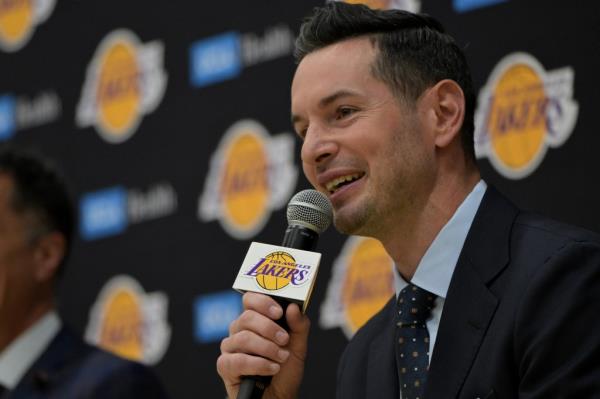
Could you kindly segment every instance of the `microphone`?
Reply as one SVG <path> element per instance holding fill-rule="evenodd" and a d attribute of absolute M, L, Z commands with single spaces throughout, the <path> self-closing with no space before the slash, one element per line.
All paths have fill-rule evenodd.
<path fill-rule="evenodd" d="M 252 252 L 259 246 L 267 245 L 253 242 L 234 285 L 237 290 L 261 292 L 271 296 L 284 308 L 283 317 L 276 322 L 282 327 L 289 331 L 285 317 L 285 311 L 289 303 L 298 303 L 304 312 L 309 301 L 316 275 L 320 255 L 313 252 L 301 253 L 305 251 L 312 251 L 316 247 L 318 236 L 328 228 L 332 220 L 332 206 L 328 198 L 317 190 L 302 190 L 294 195 L 287 205 L 287 215 L 288 225 L 283 238 L 282 247 L 262 249 L 259 253 L 270 252 L 268 256 L 263 257 Z M 242 379 L 237 399 L 260 399 L 271 380 L 271 377 L 261 376 L 249 376 Z M 255 277 L 260 288 L 255 289 L 247 284 L 248 276 Z M 290 255 L 286 249 L 295 249 L 294 256 Z M 278 291 L 289 287 L 285 293 Z M 261 259 L 254 265 L 257 258 Z M 279 284 L 284 287 L 278 289 Z M 293 292 L 290 290 L 300 288 Z M 265 291 L 277 291 L 270 293 Z"/>
<path fill-rule="evenodd" d="M 315 190 L 308 189 L 299 192 L 292 197 L 287 207 L 287 214 L 288 226 L 283 239 L 282 246 L 310 251 L 314 249 L 319 235 L 327 229 L 331 223 L 333 213 L 331 204 L 328 198 L 323 194 Z"/>

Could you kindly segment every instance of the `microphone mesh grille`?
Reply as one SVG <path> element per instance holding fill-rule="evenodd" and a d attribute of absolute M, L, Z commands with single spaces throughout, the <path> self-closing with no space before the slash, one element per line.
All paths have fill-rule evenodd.
<path fill-rule="evenodd" d="M 332 206 L 328 198 L 323 194 L 315 190 L 308 189 L 299 192 L 293 196 L 288 204 L 287 211 L 287 219 L 289 225 L 300 224 L 310 228 L 320 234 L 328 228 L 332 220 Z"/>

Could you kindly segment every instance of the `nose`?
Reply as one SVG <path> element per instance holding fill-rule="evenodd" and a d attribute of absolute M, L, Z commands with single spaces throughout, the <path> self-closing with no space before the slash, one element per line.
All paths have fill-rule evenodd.
<path fill-rule="evenodd" d="M 327 130 L 313 125 L 307 131 L 302 145 L 301 154 L 302 162 L 307 165 L 311 165 L 317 167 L 325 164 L 337 154 L 339 147 L 337 143 Z"/>

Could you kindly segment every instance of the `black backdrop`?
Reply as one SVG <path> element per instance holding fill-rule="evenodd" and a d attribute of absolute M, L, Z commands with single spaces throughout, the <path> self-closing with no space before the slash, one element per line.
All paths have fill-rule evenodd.
<path fill-rule="evenodd" d="M 228 291 L 250 241 L 279 243 L 286 223 L 282 203 L 264 205 L 273 199 L 272 174 L 285 168 L 285 155 L 291 158 L 298 178 L 278 195 L 286 198 L 307 185 L 298 167 L 298 142 L 277 151 L 268 146 L 274 136 L 290 137 L 289 86 L 295 68 L 290 51 L 291 36 L 296 34 L 302 17 L 322 1 L 251 1 L 192 2 L 176 1 L 34 1 L 0 2 L 0 138 L 35 147 L 58 161 L 70 181 L 81 218 L 89 224 L 79 229 L 70 263 L 60 289 L 60 309 L 66 321 L 92 338 L 95 323 L 120 350 L 152 365 L 174 398 L 223 397 L 224 391 L 215 370 L 219 338 L 240 301 Z M 503 74 L 510 89 L 494 92 L 513 119 L 518 118 L 528 100 L 545 99 L 554 104 L 559 97 L 577 107 L 543 107 L 537 123 L 531 119 L 504 134 L 514 138 L 502 154 L 534 147 L 555 133 L 543 130 L 552 121 L 575 117 L 574 129 L 563 128 L 564 143 L 550 148 L 524 177 L 507 177 L 484 156 L 479 160 L 484 177 L 522 206 L 598 231 L 600 224 L 597 155 L 600 142 L 594 122 L 600 62 L 600 6 L 593 2 L 540 1 L 425 1 L 397 2 L 415 6 L 441 20 L 467 52 L 477 92 L 487 84 L 494 69 L 504 57 L 515 52 L 526 53 L 538 62 L 538 69 L 529 66 L 529 80 L 519 83 L 519 73 Z M 102 40 L 117 29 L 127 29 L 140 40 L 132 45 L 139 64 L 132 72 L 126 56 L 116 59 L 110 71 L 124 78 L 112 87 L 118 95 L 133 81 L 133 98 L 105 105 L 118 115 L 139 119 L 139 126 L 128 129 L 129 139 L 113 132 L 102 135 L 97 123 L 77 124 L 77 110 L 85 80 L 100 81 L 89 73 L 89 66 Z M 301 397 L 333 397 L 336 362 L 348 338 L 340 328 L 324 328 L 320 312 L 332 276 L 331 265 L 336 262 L 346 238 L 331 230 L 321 237 L 322 268 L 309 313 L 313 322 L 307 371 Z M 252 216 L 255 210 L 243 211 L 244 203 L 262 204 L 264 225 L 257 221 L 253 231 L 230 232 L 222 224 L 223 208 L 213 209 L 212 218 L 199 218 L 199 203 L 208 186 L 221 206 L 229 200 L 222 186 L 207 184 L 213 155 L 220 147 L 223 155 L 234 141 L 220 141 L 233 123 L 251 118 L 269 133 L 254 139 L 255 148 L 223 160 L 215 156 L 215 176 L 241 158 L 241 162 L 233 207 Z M 122 274 L 135 279 L 116 281 L 130 296 L 103 309 L 101 292 L 109 280 Z M 156 108 L 144 110 L 140 100 L 162 77 L 166 84 L 164 94 L 155 94 Z M 569 67 L 574 78 L 549 83 L 545 72 Z M 140 46 L 158 42 L 160 51 L 149 62 Z M 26 17 L 46 5 L 46 18 Z M 261 168 L 251 169 L 257 153 L 265 159 Z M 113 109 L 129 105 L 139 110 L 131 114 Z M 256 169 L 259 176 L 253 180 L 241 172 Z M 102 101 L 99 92 L 92 92 L 91 103 Z M 228 32 L 225 41 L 206 42 Z M 30 37 L 19 38 L 19 31 L 30 31 Z M 524 145 L 518 137 L 531 137 Z M 91 315 L 95 303 L 100 313 Z M 161 302 L 166 314 L 161 318 Z"/>

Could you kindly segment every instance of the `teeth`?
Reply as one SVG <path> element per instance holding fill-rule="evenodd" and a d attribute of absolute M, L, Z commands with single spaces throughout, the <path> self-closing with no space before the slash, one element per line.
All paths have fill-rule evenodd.
<path fill-rule="evenodd" d="M 325 185 L 326 189 L 332 194 L 333 193 L 339 188 L 340 184 L 353 181 L 357 179 L 361 176 L 359 173 L 355 173 L 357 174 L 353 174 L 339 177 L 332 180 Z"/>

